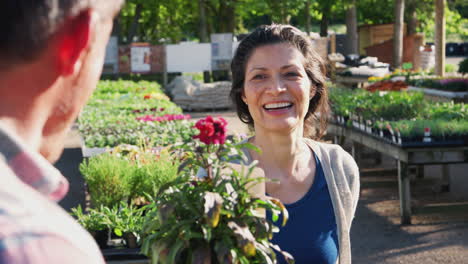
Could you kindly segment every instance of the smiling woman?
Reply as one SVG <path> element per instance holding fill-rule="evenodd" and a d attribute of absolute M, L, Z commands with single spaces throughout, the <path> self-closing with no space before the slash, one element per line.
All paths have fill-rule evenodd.
<path fill-rule="evenodd" d="M 255 135 L 247 140 L 262 149 L 262 155 L 246 149 L 245 152 L 250 162 L 257 160 L 266 177 L 276 181 L 266 181 L 266 194 L 279 199 L 286 205 L 290 215 L 288 223 L 271 239 L 283 249 L 292 254 L 297 263 L 351 263 L 349 231 L 357 204 L 359 191 L 359 180 L 358 169 L 352 157 L 339 146 L 318 142 L 326 130 L 326 119 L 329 111 L 327 90 L 325 86 L 325 66 L 322 60 L 314 50 L 308 37 L 296 28 L 288 25 L 272 25 L 258 27 L 240 43 L 231 65 L 233 80 L 231 95 L 240 119 L 254 128 Z"/>

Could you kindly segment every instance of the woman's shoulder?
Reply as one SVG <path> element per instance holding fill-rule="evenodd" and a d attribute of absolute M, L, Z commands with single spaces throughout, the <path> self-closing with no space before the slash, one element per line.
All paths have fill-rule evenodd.
<path fill-rule="evenodd" d="M 310 139 L 306 139 L 306 141 L 312 148 L 322 163 L 325 163 L 325 165 L 334 168 L 338 167 L 343 169 L 348 172 L 358 173 L 358 168 L 356 163 L 353 157 L 339 145 L 323 142 L 317 141 Z"/>

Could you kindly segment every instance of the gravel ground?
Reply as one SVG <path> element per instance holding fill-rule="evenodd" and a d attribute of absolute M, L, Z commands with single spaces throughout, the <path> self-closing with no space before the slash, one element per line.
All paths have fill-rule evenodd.
<path fill-rule="evenodd" d="M 389 264 L 403 263 L 434 264 L 438 263 L 451 264 L 468 263 L 468 212 L 444 212 L 413 216 L 412 220 L 413 224 L 408 226 L 399 225 L 399 206 L 397 178 L 395 168 L 395 163 L 392 159 L 384 157 L 382 163 L 377 166 L 370 161 L 364 160 L 360 170 L 366 171 L 369 167 L 373 170 L 361 176 L 361 194 L 359 203 L 351 232 L 353 263 L 372 264 L 378 263 Z M 413 198 L 415 203 L 422 203 L 443 202 L 448 203 L 457 201 L 447 193 L 435 194 L 432 190 L 432 185 L 419 184 L 412 187 Z M 221 116 L 228 121 L 228 130 L 237 133 L 248 133 L 247 126 L 238 120 L 235 112 L 230 111 L 226 112 L 189 113 L 195 118 L 201 118 L 207 115 Z M 376 186 L 376 182 L 382 184 Z"/>

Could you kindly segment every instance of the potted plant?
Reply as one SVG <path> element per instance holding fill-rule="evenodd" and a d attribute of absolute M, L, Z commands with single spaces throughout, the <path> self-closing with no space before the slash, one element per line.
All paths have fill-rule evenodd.
<path fill-rule="evenodd" d="M 106 215 L 106 221 L 109 225 L 113 227 L 113 231 L 117 236 L 122 237 L 125 241 L 126 246 L 129 248 L 137 248 L 140 235 L 143 225 L 143 213 L 146 207 L 137 208 L 122 201 L 118 207 L 116 206 L 111 210 L 106 210 L 105 217 Z"/>
<path fill-rule="evenodd" d="M 86 213 L 82 211 L 81 205 L 77 205 L 79 206 L 71 209 L 71 215 L 77 218 L 77 222 L 85 228 L 93 237 L 96 241 L 100 248 L 108 248 L 109 227 L 106 221 L 105 216 L 100 210 L 91 209 Z"/>
<path fill-rule="evenodd" d="M 195 138 L 200 139 L 177 147 L 183 149 L 184 161 L 180 169 L 180 177 L 162 187 L 149 208 L 143 230 L 142 252 L 152 258 L 152 263 L 273 263 L 277 253 L 283 254 L 288 262 L 292 262 L 291 256 L 269 241 L 276 228 L 271 221 L 265 218 L 264 210 L 271 210 L 275 222 L 281 212 L 284 216 L 283 225 L 287 219 L 287 211 L 279 200 L 262 195 L 254 196 L 249 192 L 249 188 L 263 179 L 249 177 L 254 170 L 254 165 L 246 167 L 240 171 L 232 169 L 229 162 L 235 160 L 242 160 L 242 148 L 257 148 L 247 143 L 234 144 L 226 138 L 225 132 L 226 122 L 221 118 L 217 120 L 208 117 L 197 122 L 196 126 L 200 133 Z M 201 168 L 205 171 L 206 177 L 201 178 L 196 176 Z"/>

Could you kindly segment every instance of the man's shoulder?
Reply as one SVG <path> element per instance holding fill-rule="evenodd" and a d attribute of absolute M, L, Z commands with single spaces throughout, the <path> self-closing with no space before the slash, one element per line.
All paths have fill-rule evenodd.
<path fill-rule="evenodd" d="M 4 162 L 0 160 L 0 174 L 2 178 L 2 184 L 0 187 L 0 245 L 0 255 L 5 252 L 15 254 L 19 252 L 23 252 L 30 253 L 27 248 L 34 248 L 39 249 L 35 246 L 47 248 L 48 250 L 51 243 L 57 246 L 57 251 L 63 250 L 68 251 L 71 255 L 76 254 L 86 258 L 98 259 L 102 258 L 98 248 L 90 235 L 67 213 L 59 206 L 29 186 L 23 183 Z"/>

